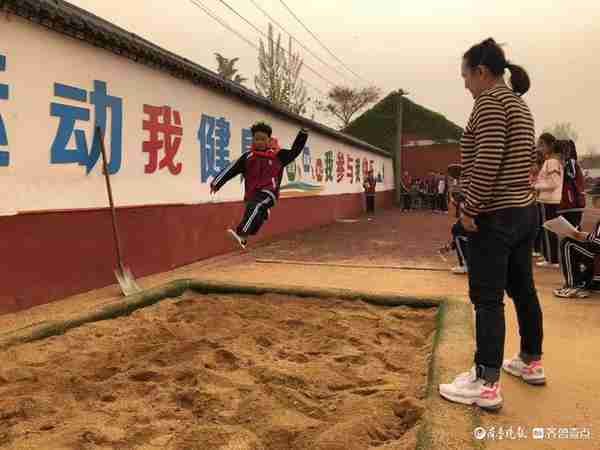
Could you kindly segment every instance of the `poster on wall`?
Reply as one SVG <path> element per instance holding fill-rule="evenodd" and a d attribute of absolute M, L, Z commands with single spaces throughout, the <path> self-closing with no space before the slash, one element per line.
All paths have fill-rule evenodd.
<path fill-rule="evenodd" d="M 94 126 L 101 128 L 107 152 L 108 170 L 112 178 L 115 202 L 119 206 L 204 203 L 210 201 L 209 184 L 217 174 L 252 146 L 251 125 L 258 121 L 267 121 L 273 128 L 273 134 L 284 148 L 290 147 L 300 125 L 223 93 L 188 82 L 22 20 L 17 19 L 3 24 L 0 36 L 0 181 L 10 198 L 0 206 L 0 214 L 14 214 L 19 212 L 79 209 L 105 207 L 107 203 L 99 142 Z M 362 192 L 362 181 L 369 169 L 373 169 L 380 190 L 393 190 L 392 159 L 311 129 L 309 139 L 301 155 L 284 170 L 280 197 L 341 194 Z M 217 195 L 216 202 L 239 201 L 243 198 L 243 183 L 239 180 L 228 183 Z M 31 71 L 42 59 L 44 63 L 44 71 Z"/>

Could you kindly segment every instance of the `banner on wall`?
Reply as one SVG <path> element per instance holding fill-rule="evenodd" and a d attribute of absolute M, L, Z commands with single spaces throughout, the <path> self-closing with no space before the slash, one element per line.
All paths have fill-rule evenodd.
<path fill-rule="evenodd" d="M 217 174 L 250 148 L 253 139 L 249 127 L 258 120 L 269 121 L 282 147 L 289 148 L 300 126 L 218 92 L 195 85 L 21 20 L 2 24 L 0 35 L 0 181 L 10 197 L 0 208 L 3 214 L 40 210 L 77 209 L 106 206 L 100 149 L 94 135 L 94 127 L 99 126 L 104 134 L 108 160 L 108 170 L 113 179 L 116 205 L 122 206 L 209 202 L 209 184 Z M 303 153 L 285 169 L 281 189 L 281 197 L 324 195 L 362 192 L 362 182 L 368 170 L 373 169 L 378 182 L 378 190 L 393 189 L 392 160 L 342 142 L 319 132 L 312 132 Z M 217 201 L 240 201 L 243 197 L 243 182 L 234 179 L 219 192 Z M 44 72 L 31 72 L 31 68 L 39 60 L 45 60 Z"/>

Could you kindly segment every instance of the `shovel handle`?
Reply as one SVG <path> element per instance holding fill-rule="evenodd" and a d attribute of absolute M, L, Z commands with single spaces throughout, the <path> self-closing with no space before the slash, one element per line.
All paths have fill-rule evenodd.
<path fill-rule="evenodd" d="M 103 164 L 103 171 L 105 178 L 109 202 L 112 218 L 113 233 L 116 247 L 118 267 L 122 274 L 124 272 L 124 268 L 122 260 L 121 248 L 120 243 L 115 210 L 107 162 L 106 153 L 104 143 L 104 138 L 101 127 L 97 125 L 95 132 L 95 138 L 98 139 L 102 156 Z"/>

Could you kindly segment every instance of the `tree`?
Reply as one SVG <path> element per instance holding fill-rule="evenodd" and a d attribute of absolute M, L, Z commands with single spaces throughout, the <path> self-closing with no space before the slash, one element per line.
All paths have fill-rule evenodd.
<path fill-rule="evenodd" d="M 221 77 L 239 84 L 243 84 L 247 79 L 238 74 L 238 70 L 234 67 L 239 58 L 235 58 L 229 59 L 224 57 L 218 53 L 214 53 L 218 64 L 218 73 Z"/>
<path fill-rule="evenodd" d="M 303 61 L 299 52 L 294 54 L 292 47 L 292 39 L 290 36 L 288 46 L 288 50 L 284 73 L 284 104 L 294 113 L 302 115 L 306 113 L 306 106 L 310 99 L 307 95 L 307 91 L 305 85 L 299 77 L 303 65 Z"/>
<path fill-rule="evenodd" d="M 317 101 L 317 110 L 325 112 L 337 118 L 341 123 L 341 129 L 345 129 L 350 123 L 356 114 L 370 104 L 378 100 L 380 96 L 380 92 L 378 88 L 374 87 L 361 88 L 363 89 L 340 86 L 336 86 L 329 91 L 327 102 Z"/>
<path fill-rule="evenodd" d="M 562 123 L 557 123 L 552 127 L 543 130 L 552 134 L 556 139 L 563 140 L 572 140 L 576 142 L 578 138 L 578 133 L 570 122 L 566 122 Z"/>
<path fill-rule="evenodd" d="M 259 73 L 255 77 L 255 85 L 257 92 L 275 104 L 298 114 L 304 114 L 309 100 L 304 84 L 300 78 L 300 73 L 303 66 L 303 61 L 299 53 L 293 53 L 291 36 L 289 42 L 287 55 L 281 44 L 281 33 L 278 34 L 277 41 L 274 37 L 273 26 L 269 23 L 267 43 L 261 39 L 258 58 L 259 66 Z"/>
<path fill-rule="evenodd" d="M 279 34 L 276 43 L 273 36 L 273 27 L 269 23 L 268 38 L 266 45 L 261 38 L 258 58 L 259 66 L 259 73 L 255 77 L 255 86 L 259 94 L 265 97 L 275 104 L 282 105 L 284 96 L 283 87 L 283 81 L 286 63 L 284 51 L 281 45 L 281 34 Z"/>

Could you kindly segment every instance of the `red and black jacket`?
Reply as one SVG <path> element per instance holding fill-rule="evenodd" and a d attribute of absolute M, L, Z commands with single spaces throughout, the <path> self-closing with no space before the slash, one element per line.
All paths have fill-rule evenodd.
<path fill-rule="evenodd" d="M 586 200 L 584 192 L 584 179 L 582 171 L 580 167 L 575 159 L 569 159 L 565 162 L 565 166 L 563 182 L 563 189 L 561 201 L 559 208 L 559 213 L 574 212 L 583 211 L 586 205 Z"/>
<path fill-rule="evenodd" d="M 374 177 L 373 176 L 369 176 L 364 180 L 363 185 L 363 187 L 367 195 L 375 195 L 376 189 L 376 181 Z"/>
<path fill-rule="evenodd" d="M 266 151 L 259 151 L 254 149 L 244 154 L 215 177 L 211 184 L 212 190 L 217 191 L 230 180 L 239 174 L 243 174 L 245 185 L 245 193 L 244 200 L 249 201 L 259 192 L 267 192 L 274 196 L 273 200 L 279 199 L 279 191 L 284 168 L 298 157 L 305 147 L 308 136 L 306 130 L 301 130 L 296 137 L 291 149 L 279 149 L 276 140 L 272 139 L 271 148 Z"/>

